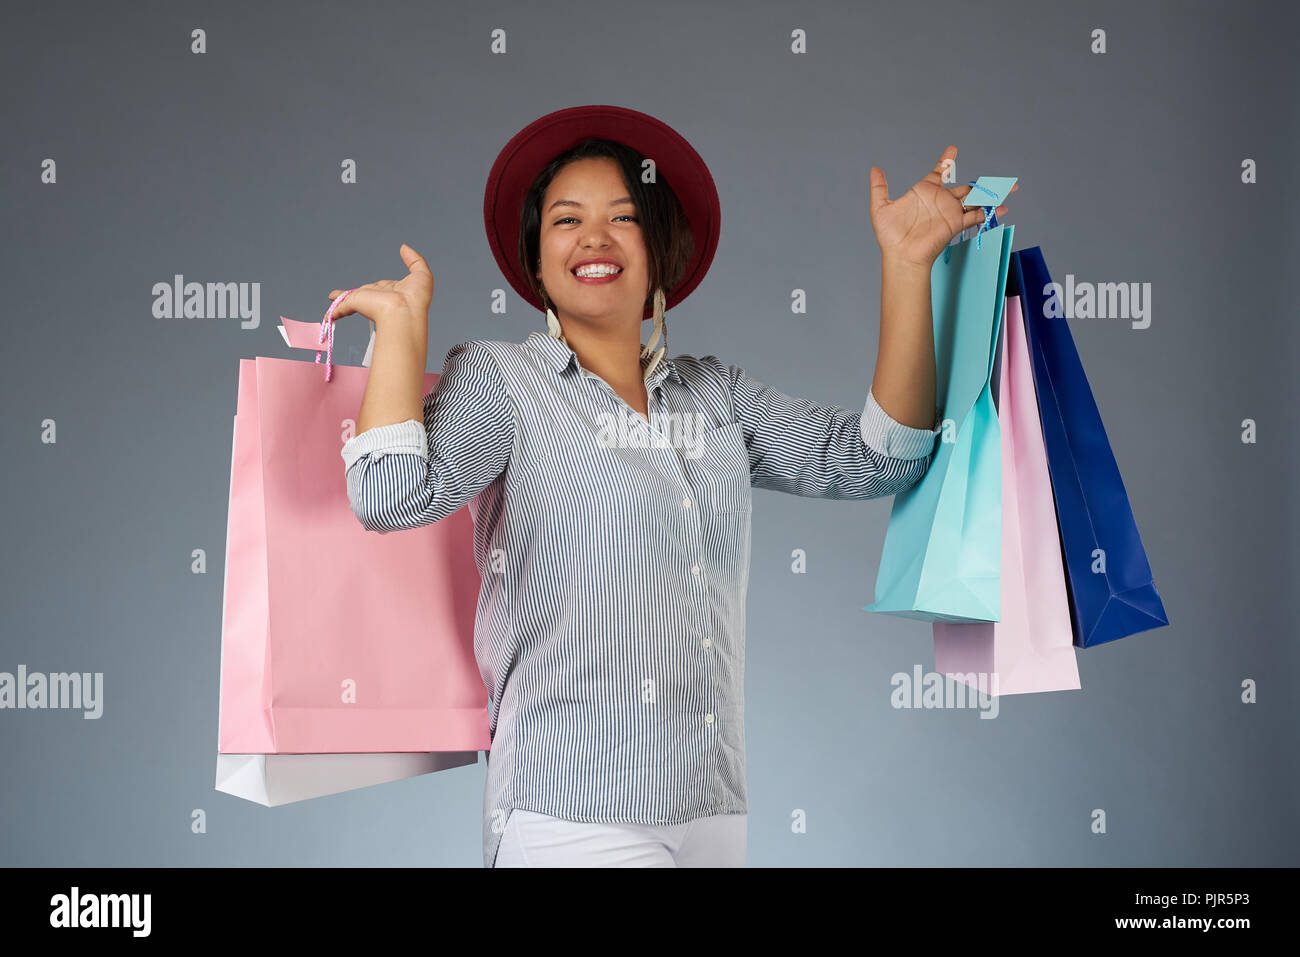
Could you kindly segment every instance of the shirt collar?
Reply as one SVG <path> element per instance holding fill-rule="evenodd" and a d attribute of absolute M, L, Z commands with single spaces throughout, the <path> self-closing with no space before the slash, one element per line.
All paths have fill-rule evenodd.
<path fill-rule="evenodd" d="M 582 369 L 581 364 L 575 352 L 568 345 L 546 332 L 534 331 L 528 335 L 526 343 L 541 354 L 559 373 L 564 374 L 572 367 Z M 680 374 L 672 360 L 665 355 L 646 380 L 647 389 L 656 389 L 668 375 L 672 375 L 679 383 L 683 381 Z"/>

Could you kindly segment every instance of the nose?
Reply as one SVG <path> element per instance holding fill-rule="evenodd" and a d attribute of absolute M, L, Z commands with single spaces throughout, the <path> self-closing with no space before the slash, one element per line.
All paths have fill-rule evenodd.
<path fill-rule="evenodd" d="M 608 240 L 607 226 L 603 223 L 591 223 L 584 228 L 582 243 L 585 249 L 594 245 L 605 246 L 609 245 Z"/>

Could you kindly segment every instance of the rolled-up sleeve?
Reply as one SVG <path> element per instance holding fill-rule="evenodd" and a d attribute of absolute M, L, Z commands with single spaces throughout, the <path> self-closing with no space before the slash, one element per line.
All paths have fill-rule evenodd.
<path fill-rule="evenodd" d="M 413 419 L 369 429 L 346 442 L 340 451 L 345 464 L 348 499 L 353 512 L 366 529 L 383 533 L 430 524 L 453 514 L 499 476 L 508 464 L 515 440 L 515 412 L 493 356 L 478 340 L 455 345 L 448 353 L 439 380 L 423 400 L 423 422 Z"/>
<path fill-rule="evenodd" d="M 717 371 L 730 391 L 736 418 L 741 424 L 749 454 L 752 486 L 804 496 L 837 499 L 868 499 L 897 494 L 915 484 L 929 467 L 940 431 L 940 415 L 936 412 L 934 429 L 926 430 L 904 425 L 887 414 L 869 390 L 863 412 L 859 413 L 782 393 L 747 375 L 741 367 L 724 363 L 714 355 L 702 358 Z"/>
<path fill-rule="evenodd" d="M 886 457 L 908 460 L 931 456 L 935 448 L 935 440 L 941 431 L 941 415 L 936 409 L 935 426 L 929 430 L 907 426 L 892 418 L 878 403 L 870 389 L 861 418 L 861 436 L 867 446 Z"/>

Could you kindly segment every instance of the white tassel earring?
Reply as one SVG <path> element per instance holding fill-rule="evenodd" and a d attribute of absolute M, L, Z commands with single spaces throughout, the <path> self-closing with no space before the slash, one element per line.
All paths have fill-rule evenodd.
<path fill-rule="evenodd" d="M 643 378 L 648 378 L 663 358 L 666 351 L 667 342 L 666 323 L 664 318 L 665 304 L 665 296 L 662 289 L 657 289 L 653 298 L 654 307 L 653 312 L 654 330 L 648 342 L 641 347 L 641 363 L 643 367 Z M 656 350 L 654 347 L 662 333 L 664 344 Z"/>
<path fill-rule="evenodd" d="M 549 335 L 562 341 L 564 340 L 562 329 L 554 312 L 548 306 L 546 316 Z"/>
<path fill-rule="evenodd" d="M 548 332 L 552 337 L 557 339 L 567 345 L 562 329 L 557 317 L 543 293 L 543 303 L 546 307 L 546 319 Z"/>

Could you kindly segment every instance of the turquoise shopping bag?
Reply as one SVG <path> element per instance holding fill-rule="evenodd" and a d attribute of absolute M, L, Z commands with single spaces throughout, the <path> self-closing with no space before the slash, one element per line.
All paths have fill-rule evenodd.
<path fill-rule="evenodd" d="M 998 344 L 1014 226 L 1002 224 L 947 248 L 932 268 L 931 287 L 936 365 L 936 399 L 943 412 L 942 438 L 929 468 L 917 484 L 895 496 L 883 547 L 873 603 L 863 609 L 926 621 L 1000 621 L 1001 509 L 1001 454 L 999 424 L 990 384 Z"/>

